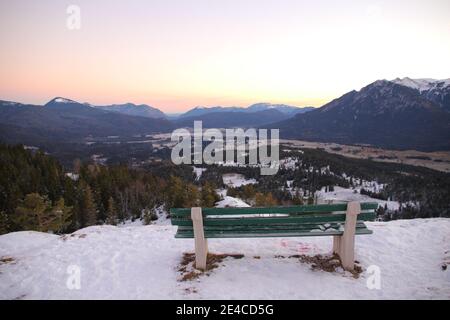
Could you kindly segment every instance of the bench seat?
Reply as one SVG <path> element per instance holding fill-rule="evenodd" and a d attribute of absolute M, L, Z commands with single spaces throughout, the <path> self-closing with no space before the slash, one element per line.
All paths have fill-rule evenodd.
<path fill-rule="evenodd" d="M 296 237 L 319 236 L 338 236 L 343 235 L 344 228 L 344 223 L 331 223 L 321 224 L 309 223 L 311 224 L 293 225 L 269 225 L 239 225 L 224 227 L 204 226 L 204 230 L 205 238 L 248 238 L 271 237 Z M 175 238 L 194 238 L 193 226 L 179 226 Z M 358 235 L 370 234 L 373 232 L 367 228 L 364 222 L 357 222 L 355 234 Z"/>

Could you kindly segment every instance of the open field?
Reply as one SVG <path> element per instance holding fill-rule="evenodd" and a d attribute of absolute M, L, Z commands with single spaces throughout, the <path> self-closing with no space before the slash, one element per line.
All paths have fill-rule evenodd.
<path fill-rule="evenodd" d="M 370 159 L 376 161 L 398 163 L 425 167 L 445 172 L 450 172 L 450 151 L 424 152 L 412 150 L 390 150 L 378 148 L 370 146 L 354 145 L 345 145 L 334 143 L 330 143 L 314 142 L 298 140 L 286 140 L 280 139 L 280 144 L 287 146 L 301 148 L 311 148 L 322 149 L 327 152 L 353 158 Z"/>

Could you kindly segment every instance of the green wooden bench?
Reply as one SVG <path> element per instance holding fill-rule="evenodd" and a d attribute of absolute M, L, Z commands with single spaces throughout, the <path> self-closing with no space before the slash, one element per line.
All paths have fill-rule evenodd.
<path fill-rule="evenodd" d="M 282 207 L 240 208 L 172 208 L 170 212 L 172 225 L 179 226 L 175 238 L 195 238 L 196 268 L 205 270 L 206 266 L 206 259 L 208 251 L 206 238 L 248 238 L 271 237 L 333 236 L 333 252 L 340 256 L 343 267 L 347 270 L 354 270 L 354 241 L 355 235 L 371 234 L 373 232 L 367 228 L 363 221 L 373 221 L 376 215 L 374 210 L 378 207 L 378 203 L 367 203 L 352 202 L 348 203 Z"/>

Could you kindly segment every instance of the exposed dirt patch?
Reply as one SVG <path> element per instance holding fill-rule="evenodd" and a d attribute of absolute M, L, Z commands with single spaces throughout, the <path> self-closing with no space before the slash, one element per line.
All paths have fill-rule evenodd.
<path fill-rule="evenodd" d="M 274 256 L 277 258 L 289 258 L 298 259 L 302 263 L 306 263 L 311 265 L 311 269 L 315 271 L 320 270 L 327 272 L 337 272 L 343 269 L 341 261 L 338 255 L 335 254 L 331 255 L 322 255 L 317 255 L 312 256 L 306 255 L 302 255 L 280 256 Z M 362 272 L 362 268 L 359 264 L 359 261 L 355 261 L 355 266 L 353 271 L 350 271 L 354 278 L 359 278 L 359 276 Z"/>
<path fill-rule="evenodd" d="M 444 257 L 443 262 L 441 266 L 442 271 L 446 271 L 447 270 L 449 265 L 450 265 L 450 250 L 448 250 L 444 252 Z M 447 241 L 449 240 L 444 240 Z"/>
<path fill-rule="evenodd" d="M 184 290 L 186 294 L 193 294 L 198 293 L 197 289 L 193 288 L 185 288 Z"/>
<path fill-rule="evenodd" d="M 211 271 L 212 270 L 218 268 L 220 264 L 227 258 L 241 259 L 245 256 L 241 254 L 216 254 L 208 253 L 207 257 L 207 261 L 206 270 L 202 271 L 195 268 L 195 253 L 184 253 L 180 264 L 177 270 L 181 273 L 181 277 L 178 281 L 191 281 L 196 279 L 203 275 L 209 276 Z"/>
<path fill-rule="evenodd" d="M 3 256 L 5 257 L 0 257 L 0 265 L 5 264 L 12 264 L 16 263 L 16 261 L 13 257 Z"/>
<path fill-rule="evenodd" d="M 77 238 L 75 237 L 82 238 L 86 238 L 87 234 L 71 234 L 69 235 L 62 235 L 60 238 L 64 241 L 65 241 L 71 238 Z"/>

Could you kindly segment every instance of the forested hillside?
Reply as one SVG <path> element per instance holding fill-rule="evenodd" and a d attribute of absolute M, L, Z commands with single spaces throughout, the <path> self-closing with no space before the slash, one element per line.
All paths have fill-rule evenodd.
<path fill-rule="evenodd" d="M 69 175 L 56 160 L 40 151 L 32 152 L 20 146 L 10 146 L 0 145 L 0 233 L 22 230 L 32 230 L 60 232 L 68 232 L 84 227 L 104 223 L 114 224 L 129 219 L 143 218 L 147 223 L 156 218 L 155 209 L 162 205 L 190 206 L 196 204 L 212 207 L 217 198 L 213 188 L 206 183 L 201 192 L 197 192 L 197 187 L 184 181 L 175 175 L 183 176 L 183 167 L 176 167 L 170 164 L 161 164 L 165 169 L 157 168 L 158 175 L 148 171 L 130 169 L 125 165 L 105 166 L 93 164 L 85 164 L 75 161 L 73 171 Z M 186 177 L 193 181 L 193 174 L 191 170 Z"/>
<path fill-rule="evenodd" d="M 101 165 L 92 161 L 86 162 L 75 160 L 71 166 L 62 167 L 57 160 L 41 151 L 27 150 L 20 146 L 0 145 L 0 233 L 28 230 L 51 231 L 57 233 L 69 232 L 88 226 L 105 223 L 114 224 L 131 219 L 142 219 L 147 224 L 156 219 L 158 210 L 165 211 L 172 207 L 190 207 L 194 206 L 213 207 L 225 195 L 241 199 L 254 206 L 295 205 L 315 203 L 320 192 L 333 192 L 336 187 L 344 188 L 352 193 L 369 196 L 373 199 L 395 202 L 399 207 L 394 209 L 381 206 L 378 211 L 379 218 L 385 220 L 406 218 L 450 217 L 450 174 L 421 167 L 348 158 L 316 149 L 284 149 L 281 153 L 280 169 L 275 176 L 261 176 L 259 167 L 213 165 L 195 169 L 188 165 L 174 165 L 170 160 L 170 150 L 159 153 L 165 156 L 158 161 L 152 161 L 137 167 L 121 164 Z M 224 179 L 225 175 L 241 175 L 246 183 L 230 185 Z M 196 171 L 201 170 L 201 176 L 197 176 Z"/>

